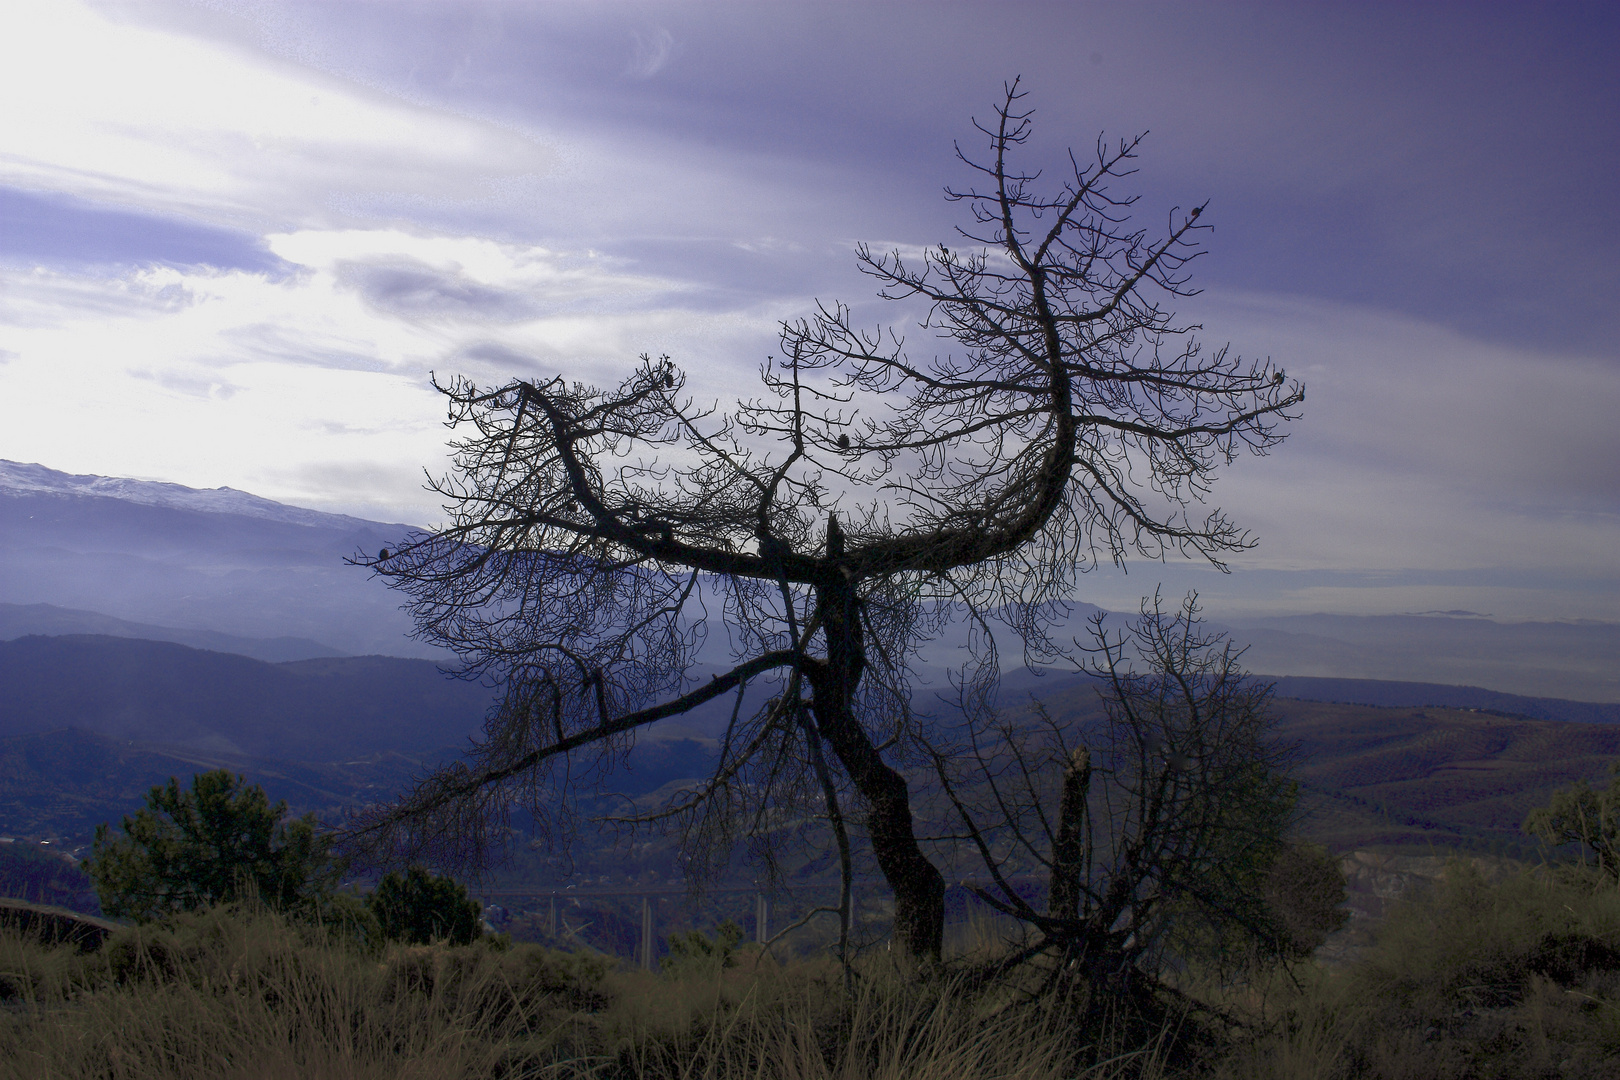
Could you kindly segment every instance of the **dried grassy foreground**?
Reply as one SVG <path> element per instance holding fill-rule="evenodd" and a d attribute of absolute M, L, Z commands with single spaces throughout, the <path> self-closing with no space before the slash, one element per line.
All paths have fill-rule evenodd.
<path fill-rule="evenodd" d="M 1004 1010 L 941 987 L 874 974 L 846 1013 L 837 968 L 813 963 L 781 968 L 743 956 L 735 969 L 695 966 L 670 976 L 616 971 L 605 960 L 528 947 L 396 947 L 369 957 L 266 914 L 217 910 L 180 920 L 169 929 L 130 929 L 112 938 L 100 953 L 83 956 L 8 934 L 0 939 L 0 1076 L 38 1078 L 375 1078 L 390 1080 L 490 1077 L 779 1077 L 788 1080 L 869 1077 L 1002 1077 L 1019 1080 L 1073 1075 L 1070 1042 L 1022 1009 Z"/>
<path fill-rule="evenodd" d="M 1611 881 L 1530 871 L 1493 886 L 1457 863 L 1431 896 L 1394 911 L 1373 945 L 1352 965 L 1263 974 L 1235 983 L 1186 987 L 1219 1002 L 1232 1024 L 1185 1016 L 1134 1035 L 1137 1046 L 1088 1044 L 1053 1003 L 1025 1001 L 1006 990 L 968 993 L 960 981 L 903 978 L 875 963 L 847 1008 L 838 971 L 828 963 L 758 964 L 746 953 L 732 969 L 698 963 L 663 976 L 617 970 L 609 961 L 531 947 L 405 948 L 371 956 L 265 913 L 215 910 L 160 928 L 128 929 L 90 956 L 5 934 L 0 942 L 0 1077 L 129 1080 L 149 1078 L 573 1078 L 746 1078 L 762 1080 L 1173 1077 L 1270 1079 L 1620 1077 L 1620 893 Z"/>
<path fill-rule="evenodd" d="M 1442 880 L 1425 896 L 1392 909 L 1369 949 L 1340 969 L 1298 972 L 1298 986 L 1280 978 L 1234 991 L 1232 1001 L 1258 1022 L 1254 1037 L 1236 1046 L 1218 1073 L 1229 1077 L 1397 1080 L 1612 1080 L 1620 1075 L 1620 893 L 1613 878 L 1574 870 L 1524 870 L 1493 885 L 1470 863 L 1454 859 Z"/>

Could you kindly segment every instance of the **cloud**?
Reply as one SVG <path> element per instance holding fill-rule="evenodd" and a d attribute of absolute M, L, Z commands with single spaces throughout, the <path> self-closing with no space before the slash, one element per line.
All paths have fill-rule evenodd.
<path fill-rule="evenodd" d="M 4 370 L 7 400 L 49 400 L 71 382 L 77 412 L 95 421 L 72 425 L 40 409 L 0 427 L 0 457 L 39 460 L 77 471 L 135 473 L 203 487 L 225 484 L 294 503 L 422 522 L 437 519 L 438 507 L 418 491 L 422 467 L 444 468 L 443 410 L 427 383 L 430 369 L 494 383 L 519 375 L 556 375 L 615 385 L 642 352 L 671 352 L 692 370 L 692 389 L 708 396 L 729 395 L 772 344 L 778 310 L 758 302 L 718 310 L 700 290 L 701 308 L 681 305 L 691 290 L 600 254 L 395 230 L 302 230 L 270 236 L 267 246 L 288 270 L 276 274 L 206 267 L 0 268 L 0 317 L 12 355 Z M 368 492 L 363 479 L 375 465 L 392 478 Z M 361 472 L 345 473 L 332 462 L 363 463 Z"/>
<path fill-rule="evenodd" d="M 415 492 L 421 469 L 443 470 L 445 434 L 426 373 L 463 374 L 485 383 L 553 375 L 613 386 L 642 352 L 673 355 L 698 399 L 731 399 L 755 385 L 754 369 L 774 344 L 776 319 L 804 313 L 810 299 L 739 296 L 727 307 L 712 293 L 598 254 L 424 232 L 344 229 L 277 233 L 266 242 L 287 273 L 154 266 L 103 274 L 0 268 L 0 316 L 7 325 L 6 392 L 17 400 L 48 400 L 71 378 L 88 428 L 30 414 L 0 430 L 0 455 L 86 472 L 133 471 L 199 486 L 227 485 L 302 504 L 427 523 L 439 509 Z M 1589 465 L 1620 457 L 1610 417 L 1620 410 L 1620 372 L 1614 366 L 1473 341 L 1446 328 L 1360 307 L 1217 290 L 1188 303 L 1186 313 L 1251 355 L 1268 355 L 1310 384 L 1304 416 L 1275 454 L 1222 469 L 1212 498 L 1262 539 L 1259 549 L 1233 557 L 1234 576 L 1211 576 L 1192 566 L 1132 563 L 1126 577 L 1104 569 L 1081 582 L 1084 599 L 1126 606 L 1158 581 L 1199 586 L 1212 601 L 1278 610 L 1486 610 L 1511 616 L 1601 615 L 1617 594 L 1611 554 L 1620 544 L 1620 495 L 1609 471 Z M 387 473 L 367 497 L 368 468 Z M 358 462 L 351 479 L 334 466 Z"/>
<path fill-rule="evenodd" d="M 678 279 L 637 271 L 629 260 L 614 258 L 589 250 L 566 252 L 535 244 L 504 242 L 454 233 L 389 229 L 349 229 L 345 230 L 306 230 L 267 237 L 269 248 L 286 261 L 328 275 L 378 307 L 399 314 L 426 314 L 454 318 L 457 314 L 476 319 L 496 315 L 511 320 L 565 311 L 605 310 L 662 304 L 690 292 L 694 286 Z"/>
<path fill-rule="evenodd" d="M 961 209 L 940 203 L 937 184 L 964 181 L 949 152 L 1010 71 L 1026 70 L 1040 116 L 1030 159 L 1109 131 L 1155 130 L 1142 163 L 1143 214 L 1212 191 L 1220 232 L 1200 298 L 1176 305 L 1246 353 L 1270 354 L 1311 385 L 1304 418 L 1277 454 L 1224 469 L 1214 497 L 1264 541 L 1209 588 L 1269 604 L 1523 612 L 1544 604 L 1585 612 L 1611 601 L 1620 504 L 1617 366 L 1612 344 L 1612 218 L 1601 205 L 1613 152 L 1591 144 L 1620 98 L 1593 92 L 1602 35 L 1530 14 L 1482 20 L 1418 12 L 1393 36 L 1383 15 L 1267 13 L 1256 28 L 1210 12 L 1095 6 L 1057 20 L 1042 8 L 918 21 L 904 9 L 668 7 L 651 30 L 637 11 L 596 6 L 112 5 L 26 1 L 0 7 L 0 92 L 30 108 L 0 111 L 0 260 L 6 399 L 53 402 L 71 384 L 79 425 L 45 413 L 0 424 L 0 453 L 90 472 L 131 471 L 362 511 L 370 482 L 386 516 L 426 520 L 436 509 L 410 508 L 419 467 L 443 462 L 442 412 L 425 383 L 430 369 L 489 381 L 556 374 L 612 385 L 640 352 L 672 354 L 699 398 L 735 396 L 774 345 L 774 320 L 804 314 L 817 294 L 891 322 L 834 238 L 890 236 L 905 250 L 951 238 Z M 1200 572 L 1150 563 L 1121 580 L 1127 600 L 1162 575 Z M 969 78 L 938 56 L 976 56 Z M 1094 49 L 1108 59 L 1101 68 L 1071 63 Z M 1502 152 L 1526 130 L 1534 153 Z M 902 322 L 920 353 L 934 345 Z"/>
<path fill-rule="evenodd" d="M 272 466 L 267 475 L 279 486 L 321 493 L 319 509 L 365 506 L 373 508 L 372 514 L 422 528 L 438 521 L 440 508 L 425 501 L 423 464 L 379 458 L 336 458 L 305 461 L 278 471 Z"/>
<path fill-rule="evenodd" d="M 508 128 L 387 97 L 283 62 L 144 26 L 117 23 L 73 0 L 25 0 L 0 8 L 0 98 L 29 105 L 0 111 L 0 182 L 22 190 L 46 190 L 150 213 L 194 215 L 232 226 L 324 224 L 344 217 L 338 207 L 347 192 L 386 193 L 458 204 L 480 199 L 493 181 L 550 171 L 557 161 L 553 150 Z"/>
<path fill-rule="evenodd" d="M 413 259 L 396 258 L 373 261 L 340 261 L 334 265 L 334 275 L 339 284 L 354 289 L 374 308 L 400 316 L 415 319 L 433 318 L 467 321 L 516 322 L 536 314 L 532 298 L 516 292 L 488 287 Z"/>
<path fill-rule="evenodd" d="M 1217 344 L 1229 339 L 1246 354 L 1271 357 L 1309 385 L 1302 419 L 1288 426 L 1288 439 L 1265 458 L 1243 457 L 1220 473 L 1210 500 L 1256 534 L 1259 547 L 1230 557 L 1231 576 L 1192 563 L 1131 563 L 1126 574 L 1104 568 L 1081 582 L 1082 597 L 1105 606 L 1129 605 L 1161 581 L 1172 594 L 1197 587 L 1216 613 L 1225 610 L 1380 612 L 1464 608 L 1517 618 L 1612 618 L 1620 587 L 1613 551 L 1620 550 L 1620 480 L 1603 463 L 1620 459 L 1620 438 L 1611 419 L 1620 409 L 1620 365 L 1473 340 L 1442 326 L 1368 308 L 1287 297 L 1211 292 L 1183 306 Z"/>
<path fill-rule="evenodd" d="M 137 369 L 130 369 L 128 373 L 132 378 L 154 381 L 166 389 L 185 395 L 205 400 L 226 400 L 235 395 L 242 387 L 222 379 L 193 375 Z"/>
<path fill-rule="evenodd" d="M 1322 467 L 1321 486 L 1330 488 L 1344 469 L 1372 472 L 1398 485 L 1429 486 L 1482 505 L 1515 506 L 1527 512 L 1620 514 L 1620 474 L 1601 465 L 1620 459 L 1620 427 L 1611 422 L 1620 407 L 1620 356 L 1576 356 L 1481 340 L 1434 323 L 1354 305 L 1214 290 L 1185 307 L 1185 313 L 1210 327 L 1210 340 L 1231 340 L 1247 354 L 1269 356 L 1309 385 L 1303 417 L 1277 458 Z"/>
<path fill-rule="evenodd" d="M 848 260 L 819 239 L 826 216 L 863 212 L 874 200 L 851 197 L 838 165 L 769 147 L 726 146 L 678 127 L 631 128 L 598 122 L 566 82 L 511 86 L 501 108 L 442 106 L 408 80 L 373 78 L 355 69 L 355 50 L 313 40 L 322 9 L 260 10 L 244 18 L 159 2 L 92 8 L 64 1 L 0 7 L 0 92 L 38 107 L 0 112 L 0 184 L 34 202 L 73 209 L 46 231 L 62 246 L 67 234 L 127 234 L 109 260 L 254 268 L 250 246 L 264 259 L 263 235 L 403 227 L 441 235 L 484 236 L 575 252 L 633 255 L 688 290 L 694 286 L 751 294 L 826 279 L 826 270 L 848 271 Z M 665 71 L 680 46 L 669 31 L 641 31 L 638 72 Z M 790 261 L 748 257 L 752 237 L 819 248 Z M 601 76 L 614 84 L 643 85 L 644 79 L 616 79 L 629 26 L 619 26 L 612 65 Z M 391 38 L 367 32 L 363 49 L 389 54 Z M 274 23 L 268 44 L 236 23 Z M 553 66 L 553 51 L 540 49 L 519 66 Z M 846 222 L 831 235 L 863 235 Z"/>
<path fill-rule="evenodd" d="M 140 267 L 93 275 L 46 267 L 0 267 L 0 273 L 8 287 L 0 292 L 0 324 L 19 330 L 67 330 L 78 320 L 93 316 L 109 318 L 179 312 L 197 299 L 189 284 L 199 279 L 174 268 Z M 202 276 L 214 273 L 210 268 L 198 268 Z"/>
<path fill-rule="evenodd" d="M 665 68 L 678 49 L 674 35 L 665 27 L 650 31 L 636 31 L 633 37 L 633 55 L 625 73 L 636 79 L 650 79 Z"/>

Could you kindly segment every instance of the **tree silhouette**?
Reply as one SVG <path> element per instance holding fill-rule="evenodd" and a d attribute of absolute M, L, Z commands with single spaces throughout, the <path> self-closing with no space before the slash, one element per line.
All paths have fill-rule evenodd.
<path fill-rule="evenodd" d="M 928 355 L 914 355 L 894 331 L 860 329 L 846 306 L 831 304 L 781 327 L 780 352 L 761 368 L 761 396 L 732 405 L 694 403 L 674 362 L 645 357 L 617 388 L 522 378 L 488 389 L 459 377 L 441 385 L 455 438 L 454 473 L 431 484 L 446 501 L 447 525 L 361 561 L 406 593 L 421 638 L 457 652 L 469 677 L 490 677 L 505 691 L 470 759 L 438 770 L 406 797 L 355 822 L 348 839 L 397 858 L 476 859 L 502 841 L 510 810 L 524 807 L 544 833 L 570 827 L 580 779 L 624 750 L 639 729 L 729 695 L 732 717 L 714 775 L 656 815 L 682 827 L 698 853 L 745 836 L 767 853 L 787 809 L 833 823 L 847 875 L 850 799 L 895 899 L 894 939 L 916 956 L 938 955 L 943 923 L 943 879 L 917 840 L 906 769 L 926 762 L 909 671 L 918 647 L 956 617 L 972 622 L 974 679 L 997 671 L 993 626 L 1011 632 L 1031 662 L 1063 657 L 1049 632 L 1082 572 L 1102 560 L 1184 554 L 1215 561 L 1252 541 L 1217 509 L 1195 516 L 1219 464 L 1273 446 L 1304 389 L 1271 365 L 1204 349 L 1163 304 L 1184 295 L 1204 207 L 1174 212 L 1158 239 L 1129 224 L 1134 199 L 1109 190 L 1131 171 L 1140 139 L 1103 143 L 1049 195 L 1011 161 L 1032 132 L 1016 81 L 997 108 L 983 160 L 957 149 L 977 185 L 946 193 L 969 212 L 956 249 L 942 244 L 912 256 L 858 248 L 857 262 L 886 298 L 920 308 Z M 699 648 L 723 629 L 730 663 L 694 678 Z"/>

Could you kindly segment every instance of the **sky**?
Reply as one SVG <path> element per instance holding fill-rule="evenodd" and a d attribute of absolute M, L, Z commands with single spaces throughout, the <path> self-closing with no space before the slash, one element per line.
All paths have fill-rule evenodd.
<path fill-rule="evenodd" d="M 0 13 L 0 248 L 0 457 L 71 471 L 238 488 L 298 505 L 421 524 L 439 517 L 421 478 L 444 469 L 446 432 L 429 373 L 493 382 L 556 374 L 611 386 L 642 353 L 671 355 L 699 395 L 723 400 L 751 389 L 781 321 L 838 299 L 875 321 L 887 315 L 855 268 L 854 249 L 951 243 L 962 212 L 940 194 L 966 177 L 953 155 L 1017 76 L 1037 114 L 1030 161 L 1060 165 L 1064 149 L 1147 132 L 1134 181 L 1145 228 L 1206 199 L 1211 232 L 1180 315 L 1203 324 L 1206 343 L 1278 362 L 1309 388 L 1304 414 L 1275 453 L 1225 468 L 1211 498 L 1261 541 L 1222 575 L 1200 566 L 1135 562 L 1084 580 L 1079 599 L 1127 609 L 1153 587 L 1201 589 L 1211 613 L 1474 611 L 1503 619 L 1620 619 L 1620 64 L 1620 9 L 1611 4 L 346 3 L 10 0 Z"/>

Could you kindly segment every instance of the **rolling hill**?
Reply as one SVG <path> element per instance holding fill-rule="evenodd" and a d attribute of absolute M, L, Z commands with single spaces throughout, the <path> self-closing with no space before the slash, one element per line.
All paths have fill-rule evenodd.
<path fill-rule="evenodd" d="M 487 687 L 451 678 L 429 661 L 379 656 L 325 658 L 272 663 L 170 643 L 90 635 L 28 636 L 0 644 L 0 738 L 73 727 L 121 740 L 216 753 L 287 760 L 336 761 L 383 751 L 417 755 L 460 746 L 477 730 L 494 694 Z"/>
<path fill-rule="evenodd" d="M 1293 773 L 1301 782 L 1302 832 L 1342 852 L 1367 848 L 1423 852 L 1450 846 L 1485 853 L 1531 846 L 1519 829 L 1528 811 L 1545 803 L 1553 790 L 1576 781 L 1603 780 L 1611 762 L 1620 761 L 1620 723 L 1583 722 L 1433 705 L 1382 706 L 1278 697 L 1272 701 L 1275 740 L 1295 749 Z M 1087 690 L 1071 682 L 1038 694 L 1053 714 L 1068 723 L 1085 723 L 1096 715 Z M 1585 703 L 1558 703 L 1528 699 L 1550 712 L 1580 711 Z M 1433 694 L 1430 688 L 1415 683 L 1407 692 L 1416 698 Z M 1402 684 L 1380 683 L 1384 696 L 1395 697 Z"/>
<path fill-rule="evenodd" d="M 486 686 L 450 677 L 429 661 L 385 656 L 340 657 L 273 663 L 171 643 L 91 635 L 27 636 L 0 645 L 0 835 L 54 836 L 83 843 L 97 824 L 133 811 L 151 785 L 217 767 L 239 772 L 300 813 L 311 811 L 330 817 L 363 802 L 390 798 L 428 764 L 457 755 L 478 732 L 496 694 Z M 665 725 L 641 740 L 612 773 L 613 786 L 636 795 L 702 772 L 715 743 L 696 725 Z"/>
<path fill-rule="evenodd" d="M 170 642 L 214 652 L 232 653 L 270 662 L 344 656 L 342 652 L 309 639 L 292 637 L 254 638 L 214 631 L 159 626 L 120 619 L 94 612 L 60 607 L 44 603 L 24 605 L 0 603 L 0 642 L 27 636 L 97 635 Z"/>
<path fill-rule="evenodd" d="M 1378 707 L 1285 700 L 1278 702 L 1278 738 L 1300 748 L 1295 773 L 1301 781 L 1307 810 L 1306 832 L 1335 849 L 1452 847 L 1492 852 L 1526 846 L 1520 828 L 1529 810 L 1545 803 L 1553 790 L 1579 780 L 1603 780 L 1610 764 L 1620 760 L 1620 725 L 1544 720 L 1445 708 Z"/>
<path fill-rule="evenodd" d="M 134 808 L 147 788 L 171 776 L 224 766 L 243 773 L 298 809 L 328 812 L 393 794 L 428 762 L 452 756 L 477 733 L 494 692 L 447 676 L 428 661 L 383 657 L 343 657 L 272 663 L 170 643 L 73 634 L 0 643 L 0 833 L 79 835 Z M 1274 700 L 1277 739 L 1299 748 L 1297 771 L 1311 812 L 1307 830 L 1338 848 L 1460 845 L 1483 850 L 1518 843 L 1523 816 L 1560 784 L 1603 776 L 1609 762 L 1620 759 L 1620 724 L 1554 719 L 1429 704 L 1389 706 L 1279 699 Z M 714 753 L 717 716 L 649 730 L 607 786 L 637 796 L 703 775 Z M 1016 708 L 1032 693 L 1067 721 L 1096 719 L 1094 693 L 1083 678 L 1009 679 L 1003 705 Z M 1579 712 L 1602 707 L 1522 699 L 1546 713 Z M 1408 686 L 1407 696 L 1434 698 L 1434 687 Z M 1397 696 L 1400 684 L 1374 685 L 1385 698 Z"/>

